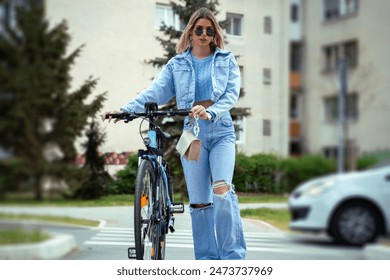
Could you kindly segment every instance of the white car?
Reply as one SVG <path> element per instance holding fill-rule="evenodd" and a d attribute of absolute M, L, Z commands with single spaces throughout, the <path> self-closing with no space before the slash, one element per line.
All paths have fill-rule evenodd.
<path fill-rule="evenodd" d="M 289 225 L 292 230 L 319 232 L 326 232 L 337 242 L 356 245 L 362 245 L 370 242 L 374 242 L 379 235 L 390 235 L 390 166 L 386 166 L 359 172 L 344 173 L 322 177 L 308 181 L 300 185 L 292 192 L 289 198 L 289 208 L 291 215 L 291 221 Z"/>

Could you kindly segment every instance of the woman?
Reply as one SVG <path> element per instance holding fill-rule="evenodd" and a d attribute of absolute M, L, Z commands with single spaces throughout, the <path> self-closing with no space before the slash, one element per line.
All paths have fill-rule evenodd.
<path fill-rule="evenodd" d="M 152 102 L 164 104 L 175 96 L 178 109 L 191 109 L 191 113 L 184 123 L 184 129 L 189 129 L 190 123 L 190 117 L 198 117 L 200 130 L 198 137 L 202 142 L 199 161 L 188 161 L 185 157 L 181 157 L 189 196 L 195 256 L 196 259 L 244 259 L 246 254 L 246 246 L 244 238 L 237 198 L 232 181 L 235 159 L 235 137 L 234 126 L 229 111 L 238 100 L 240 87 L 240 77 L 239 68 L 234 57 L 230 52 L 223 50 L 223 38 L 222 31 L 211 11 L 206 8 L 200 8 L 191 17 L 176 47 L 177 55 L 170 60 L 155 78 L 151 85 L 134 99 L 120 109 L 129 112 L 143 112 L 145 103 Z"/>

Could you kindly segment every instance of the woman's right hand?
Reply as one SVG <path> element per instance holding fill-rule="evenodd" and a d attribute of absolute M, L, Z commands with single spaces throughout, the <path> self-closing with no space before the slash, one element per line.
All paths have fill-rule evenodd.
<path fill-rule="evenodd" d="M 110 121 L 111 123 L 112 118 L 111 116 L 107 117 L 108 114 L 114 114 L 121 113 L 124 111 L 109 111 L 111 112 L 106 112 L 101 115 L 101 116 L 103 123 L 107 118 L 109 123 Z M 115 123 L 121 120 L 122 119 L 115 119 L 114 122 Z"/>

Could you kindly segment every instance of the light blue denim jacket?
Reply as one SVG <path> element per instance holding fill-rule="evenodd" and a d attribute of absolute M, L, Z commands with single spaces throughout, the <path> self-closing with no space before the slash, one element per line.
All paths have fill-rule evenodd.
<path fill-rule="evenodd" d="M 154 79 L 150 86 L 139 94 L 131 101 L 120 109 L 127 112 L 144 112 L 144 104 L 148 102 L 154 102 L 161 106 L 174 97 L 176 97 L 177 108 L 190 110 L 193 106 L 195 97 L 195 75 L 191 57 L 191 48 L 185 52 L 177 55 L 168 61 L 168 62 Z M 238 99 L 240 90 L 240 71 L 234 56 L 231 52 L 216 48 L 212 61 L 212 85 L 213 91 L 211 94 L 211 100 L 215 103 L 206 110 L 213 115 L 212 122 L 216 121 L 224 115 L 234 106 Z"/>

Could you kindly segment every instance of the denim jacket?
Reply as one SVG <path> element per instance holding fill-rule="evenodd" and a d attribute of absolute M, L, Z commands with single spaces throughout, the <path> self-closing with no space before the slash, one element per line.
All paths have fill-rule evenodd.
<path fill-rule="evenodd" d="M 165 104 L 174 97 L 176 97 L 177 108 L 190 110 L 193 106 L 195 97 L 195 75 L 191 57 L 191 48 L 185 52 L 177 55 L 169 60 L 168 62 L 154 79 L 150 86 L 139 94 L 131 101 L 120 109 L 127 112 L 143 112 L 145 103 L 150 102 L 154 102 L 160 105 Z M 212 74 L 212 85 L 213 91 L 211 94 L 211 100 L 215 103 L 206 110 L 213 116 L 212 121 L 216 121 L 224 115 L 228 113 L 238 100 L 240 89 L 240 71 L 234 56 L 231 52 L 217 48 L 213 54 L 211 76 Z"/>

